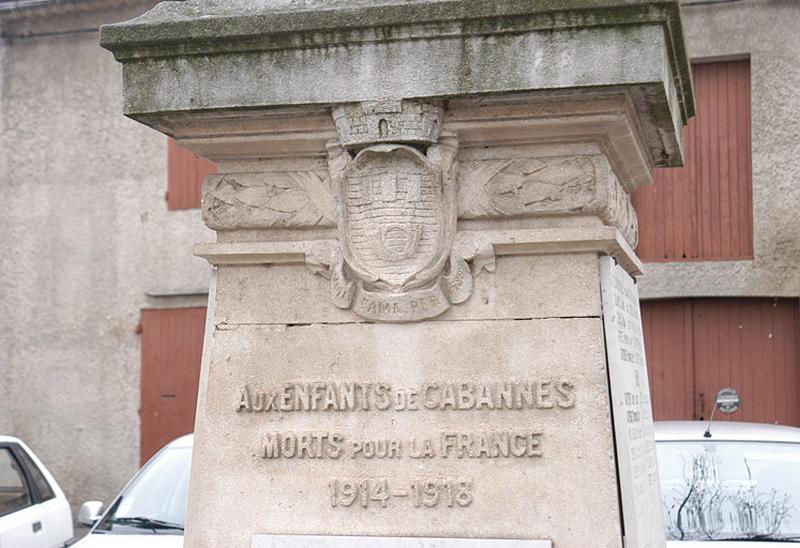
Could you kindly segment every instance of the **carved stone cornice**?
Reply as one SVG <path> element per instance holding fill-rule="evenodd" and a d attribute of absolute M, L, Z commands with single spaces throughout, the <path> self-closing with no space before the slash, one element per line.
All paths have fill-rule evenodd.
<path fill-rule="evenodd" d="M 682 165 L 682 126 L 694 111 L 690 71 L 683 45 L 678 2 L 674 0 L 634 1 L 602 0 L 516 1 L 476 2 L 472 0 L 321 2 L 188 0 L 184 2 L 163 2 L 138 19 L 103 27 L 100 42 L 123 63 L 126 115 L 171 134 L 178 132 L 169 125 L 169 114 L 191 111 L 195 116 L 204 112 L 249 108 L 254 116 L 260 110 L 289 105 L 331 105 L 407 98 L 432 100 L 480 95 L 554 91 L 584 92 L 618 85 L 641 95 L 636 107 L 649 119 L 645 163 L 652 166 Z M 265 85 L 263 67 L 269 67 L 269 85 Z M 607 70 L 612 61 L 616 70 Z"/>
<path fill-rule="evenodd" d="M 592 215 L 617 228 L 633 247 L 637 239 L 636 217 L 627 194 L 650 179 L 650 169 L 640 151 L 645 140 L 635 108 L 636 98 L 621 90 L 597 91 L 584 100 L 557 94 L 537 98 L 532 105 L 527 97 L 520 95 L 473 100 L 452 100 L 445 103 L 442 131 L 458 137 L 456 210 L 459 219 L 532 218 L 565 215 Z M 288 109 L 275 111 L 243 122 L 235 116 L 207 114 L 187 126 L 178 115 L 170 118 L 180 144 L 220 162 L 220 173 L 209 177 L 203 190 L 203 216 L 207 226 L 220 231 L 290 228 L 332 228 L 337 225 L 335 190 L 330 176 L 327 145 L 338 138 L 330 111 Z M 420 142 L 425 139 L 410 132 L 409 142 Z M 376 128 L 389 113 L 372 119 Z"/>
<path fill-rule="evenodd" d="M 615 147 L 639 147 L 635 122 L 628 109 L 590 108 L 590 102 L 541 104 L 538 109 L 507 99 L 498 103 L 448 105 L 406 100 L 338 106 L 330 119 L 336 122 L 336 137 L 325 143 L 327 158 L 308 155 L 316 134 L 311 123 L 304 126 L 301 139 L 284 138 L 281 148 L 251 160 L 236 147 L 230 160 L 221 157 L 220 173 L 207 178 L 203 194 L 203 217 L 207 225 L 219 231 L 251 232 L 283 230 L 274 242 L 234 241 L 197 246 L 195 253 L 221 265 L 302 263 L 330 281 L 330 300 L 337 308 L 350 309 L 367 320 L 401 322 L 429 319 L 470 298 L 475 278 L 482 270 L 494 271 L 496 255 L 587 253 L 612 254 L 633 275 L 642 270 L 631 249 L 637 238 L 636 215 L 610 161 Z M 288 233 L 309 230 L 335 230 L 336 238 L 303 238 L 287 243 Z M 263 138 L 284 128 L 285 119 L 275 115 L 257 125 Z M 604 139 L 605 131 L 629 128 L 611 140 Z M 327 135 L 328 124 L 317 125 L 316 138 Z M 243 142 L 240 134 L 227 133 L 228 140 Z M 624 93 L 616 101 L 624 107 L 628 98 Z M 628 174 L 636 165 L 617 168 Z M 220 154 L 219 136 L 212 150 Z M 516 222 L 521 228 L 502 229 Z M 214 136 L 226 134 L 215 127 Z M 312 113 L 311 120 L 325 122 Z"/>
<path fill-rule="evenodd" d="M 574 253 L 602 253 L 612 256 L 632 275 L 643 274 L 643 265 L 618 231 L 612 227 L 576 227 L 486 231 L 479 232 L 492 247 L 496 257 L 508 256 Z M 194 254 L 215 265 L 307 264 L 317 270 L 320 257 L 327 257 L 336 240 L 318 240 L 269 242 L 200 243 L 194 245 Z"/>
<path fill-rule="evenodd" d="M 652 169 L 682 163 L 682 125 L 693 112 L 689 67 L 682 46 L 679 8 L 676 0 L 566 0 L 430 1 L 376 0 L 309 1 L 188 0 L 182 3 L 164 2 L 138 19 L 102 28 L 101 43 L 123 63 L 124 113 L 173 137 L 181 145 L 218 163 L 218 173 L 207 179 L 202 197 L 203 220 L 218 233 L 218 243 L 196 250 L 215 264 L 260 264 L 301 262 L 330 280 L 330 303 L 371 320 L 401 322 L 432 318 L 470 298 L 478 272 L 494 270 L 496 255 L 578 253 L 612 254 L 633 275 L 642 270 L 631 249 L 637 242 L 637 220 L 629 196 L 638 186 L 652 182 Z"/>

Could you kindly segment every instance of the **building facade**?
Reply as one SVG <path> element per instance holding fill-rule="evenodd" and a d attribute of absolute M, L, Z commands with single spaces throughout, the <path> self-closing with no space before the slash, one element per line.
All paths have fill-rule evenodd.
<path fill-rule="evenodd" d="M 192 429 L 210 268 L 190 253 L 193 243 L 213 238 L 200 219 L 200 182 L 215 166 L 182 150 L 149 129 L 122 117 L 120 67 L 98 44 L 97 28 L 103 23 L 127 19 L 148 9 L 153 3 L 133 0 L 77 0 L 57 3 L 44 0 L 2 1 L 0 7 L 0 183 L 5 201 L 0 218 L 0 266 L 3 278 L 0 300 L 0 432 L 21 436 L 36 450 L 62 484 L 74 506 L 88 499 L 109 500 L 140 463 L 167 441 Z M 798 162 L 799 140 L 800 39 L 795 30 L 800 4 L 791 0 L 703 0 L 684 3 L 684 22 L 695 71 L 698 116 L 687 131 L 687 166 L 658 173 L 656 185 L 638 191 L 633 198 L 640 218 L 640 254 L 646 262 L 646 275 L 639 281 L 656 418 L 705 418 L 717 389 L 731 384 L 745 396 L 740 418 L 800 425 L 800 259 Z"/>
<path fill-rule="evenodd" d="M 800 168 L 795 160 L 799 152 L 800 104 L 796 90 L 800 89 L 800 37 L 793 29 L 800 17 L 800 4 L 790 1 L 723 0 L 683 2 L 688 51 L 693 63 L 697 115 L 686 130 L 686 167 L 658 171 L 655 185 L 638 190 L 633 199 L 639 216 L 640 240 L 637 251 L 646 263 L 645 275 L 640 280 L 645 335 L 656 419 L 708 419 L 717 390 L 731 385 L 743 396 L 742 409 L 732 419 L 800 425 L 800 267 L 800 188 L 797 184 Z"/>
<path fill-rule="evenodd" d="M 4 196 L 0 224 L 0 271 L 3 279 L 0 306 L 0 431 L 24 438 L 46 463 L 75 507 L 85 500 L 110 500 L 140 464 L 142 310 L 204 305 L 211 272 L 206 262 L 191 256 L 191 245 L 210 238 L 197 209 L 167 209 L 167 139 L 121 115 L 121 74 L 111 54 L 98 46 L 98 24 L 127 19 L 147 10 L 151 3 L 88 1 L 1 5 L 0 78 L 0 187 Z"/>

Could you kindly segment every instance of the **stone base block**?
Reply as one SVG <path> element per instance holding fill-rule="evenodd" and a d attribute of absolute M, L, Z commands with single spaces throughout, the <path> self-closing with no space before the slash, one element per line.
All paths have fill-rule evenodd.
<path fill-rule="evenodd" d="M 326 535 L 499 539 L 551 539 L 556 547 L 621 547 L 620 520 L 602 322 L 598 317 L 506 320 L 452 320 L 410 324 L 218 325 L 214 333 L 208 370 L 206 398 L 199 409 L 187 541 L 192 547 L 247 546 L 257 534 Z"/>

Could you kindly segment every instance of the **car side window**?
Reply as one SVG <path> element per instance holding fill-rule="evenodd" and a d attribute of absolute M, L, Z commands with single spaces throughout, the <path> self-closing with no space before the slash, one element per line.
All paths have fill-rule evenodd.
<path fill-rule="evenodd" d="M 0 516 L 6 515 L 31 505 L 32 501 L 20 464 L 12 453 L 9 448 L 0 448 Z"/>
<path fill-rule="evenodd" d="M 50 485 L 39 468 L 25 450 L 21 450 L 19 453 L 21 460 L 29 473 L 29 477 L 35 486 L 39 494 L 39 501 L 42 502 L 55 498 L 55 494 Z"/>

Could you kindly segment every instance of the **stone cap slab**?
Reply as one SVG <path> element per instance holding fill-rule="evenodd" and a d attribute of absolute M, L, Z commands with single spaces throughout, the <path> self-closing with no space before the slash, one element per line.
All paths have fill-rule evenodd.
<path fill-rule="evenodd" d="M 681 165 L 682 127 L 694 113 L 690 70 L 683 43 L 683 35 L 678 0 L 438 0 L 416 1 L 380 0 L 270 0 L 191 0 L 162 2 L 151 11 L 131 21 L 103 26 L 100 43 L 123 62 L 125 114 L 168 133 L 163 116 L 172 113 L 270 108 L 291 105 L 327 105 L 388 99 L 443 98 L 547 90 L 582 90 L 625 87 L 640 89 L 647 95 L 646 109 L 663 141 L 660 154 L 651 161 L 654 166 Z"/>

